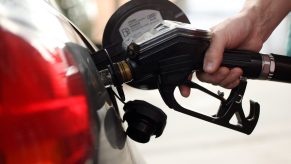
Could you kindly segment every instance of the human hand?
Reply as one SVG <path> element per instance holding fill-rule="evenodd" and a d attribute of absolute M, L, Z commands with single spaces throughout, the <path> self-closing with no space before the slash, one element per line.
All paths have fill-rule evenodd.
<path fill-rule="evenodd" d="M 242 49 L 255 51 L 259 51 L 263 44 L 263 40 L 260 34 L 259 28 L 256 25 L 256 15 L 252 15 L 248 12 L 241 12 L 234 16 L 227 19 L 215 26 L 210 29 L 211 34 L 212 32 L 212 37 L 210 46 L 206 52 L 205 55 L 203 67 L 203 71 L 196 72 L 197 77 L 200 81 L 210 83 L 221 86 L 228 89 L 232 89 L 239 84 L 239 80 L 243 73 L 243 71 L 239 68 L 234 68 L 230 69 L 225 67 L 219 67 L 222 61 L 223 55 L 225 49 Z M 183 97 L 188 97 L 190 93 L 190 89 L 184 85 L 179 87 L 181 93 Z"/>
<path fill-rule="evenodd" d="M 253 26 L 252 19 L 248 17 L 243 12 L 237 15 L 230 18 L 211 28 L 212 37 L 210 46 L 207 51 L 205 55 L 203 67 L 203 71 L 196 72 L 197 77 L 200 81 L 210 83 L 221 86 L 225 88 L 229 89 L 233 88 L 239 84 L 239 80 L 243 73 L 243 71 L 239 68 L 234 68 L 230 69 L 226 67 L 219 67 L 222 60 L 224 51 L 226 49 L 245 49 L 255 51 L 259 51 L 263 44 L 263 42 L 258 32 Z M 180 91 L 183 96 L 188 97 L 190 93 L 190 89 L 184 86 L 180 86 Z"/>
<path fill-rule="evenodd" d="M 217 25 L 211 29 L 212 34 L 212 38 L 210 46 L 205 55 L 203 68 L 203 72 L 197 72 L 197 78 L 203 82 L 206 82 L 221 86 L 228 89 L 232 89 L 239 84 L 239 80 L 243 73 L 240 68 L 236 68 L 230 69 L 225 67 L 221 67 L 220 65 L 222 61 L 223 55 L 225 49 L 238 49 L 249 50 L 257 52 L 261 49 L 264 42 L 264 38 L 261 34 L 261 28 L 254 22 L 255 18 L 251 17 L 248 13 L 241 13 L 228 19 Z"/>
<path fill-rule="evenodd" d="M 203 71 L 197 72 L 197 78 L 201 81 L 210 83 L 221 86 L 228 89 L 232 89 L 238 85 L 243 72 L 240 68 L 234 68 L 230 69 L 225 67 L 220 66 L 223 56 L 224 49 L 237 49 L 248 50 L 258 52 L 262 48 L 263 44 L 271 34 L 272 32 L 286 15 L 291 11 L 291 4 L 289 0 L 274 1 L 272 0 L 246 0 L 243 9 L 236 15 L 225 20 L 212 28 L 211 27 L 212 38 L 210 46 L 205 55 L 203 67 Z M 188 97 L 190 93 L 190 88 L 183 86 L 178 87 L 183 97 Z"/>

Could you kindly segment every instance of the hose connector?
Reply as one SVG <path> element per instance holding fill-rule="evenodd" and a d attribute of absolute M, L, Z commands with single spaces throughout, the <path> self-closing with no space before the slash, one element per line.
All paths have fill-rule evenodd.
<path fill-rule="evenodd" d="M 275 67 L 275 62 L 274 57 L 270 54 L 262 54 L 262 68 L 261 75 L 260 73 L 259 79 L 267 80 L 272 79 L 273 75 L 274 75 Z"/>
<path fill-rule="evenodd" d="M 124 83 L 130 82 L 133 78 L 131 68 L 128 62 L 124 60 L 116 63 L 113 63 L 112 67 L 108 66 L 109 67 L 98 72 L 101 80 L 105 86 L 105 87 L 109 87 L 112 85 L 116 86 L 120 85 Z"/>

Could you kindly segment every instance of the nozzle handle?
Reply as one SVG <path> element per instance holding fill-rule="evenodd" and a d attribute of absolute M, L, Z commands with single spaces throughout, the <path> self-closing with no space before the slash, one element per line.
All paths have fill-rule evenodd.
<path fill-rule="evenodd" d="M 263 54 L 251 51 L 241 50 L 225 50 L 222 65 L 230 68 L 239 67 L 243 70 L 243 76 L 248 78 L 249 79 L 258 79 L 275 81 L 282 82 L 290 83 L 291 81 L 291 58 L 287 56 L 280 55 L 274 54 Z"/>

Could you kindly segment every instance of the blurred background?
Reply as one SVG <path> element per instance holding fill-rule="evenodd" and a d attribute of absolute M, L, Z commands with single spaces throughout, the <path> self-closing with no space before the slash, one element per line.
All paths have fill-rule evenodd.
<path fill-rule="evenodd" d="M 143 99 L 161 108 L 168 116 L 168 121 L 164 133 L 161 137 L 156 139 L 152 138 L 150 142 L 146 144 L 135 143 L 139 150 L 149 164 L 174 164 L 178 163 L 185 164 L 201 163 L 206 164 L 218 163 L 231 164 L 269 164 L 280 163 L 284 164 L 291 163 L 291 157 L 289 152 L 291 149 L 291 117 L 290 102 L 291 85 L 287 84 L 262 81 L 249 80 L 247 89 L 243 101 L 246 112 L 249 107 L 249 99 L 253 99 L 261 104 L 261 115 L 257 126 L 252 135 L 247 135 L 214 125 L 198 119 L 178 113 L 170 109 L 164 104 L 157 91 L 145 91 L 125 86 L 126 100 Z M 116 9 L 127 1 L 123 0 L 57 0 L 62 7 L 62 9 L 69 17 L 74 22 L 96 43 L 101 43 L 104 27 L 109 18 Z M 186 13 L 192 24 L 201 29 L 208 29 L 223 20 L 239 11 L 244 2 L 243 0 L 177 0 L 173 1 Z M 181 97 L 177 91 L 175 94 L 179 102 L 191 109 L 205 113 L 210 113 L 215 114 L 219 104 L 210 97 L 200 92 L 193 91 L 190 97 L 186 99 Z M 285 54 L 285 50 L 287 42 L 288 26 L 289 22 L 286 18 L 276 29 L 265 44 L 261 52 L 266 53 L 270 53 Z M 229 91 L 207 84 L 202 85 L 214 91 L 220 90 L 228 93 Z M 93 27 L 95 28 L 88 28 L 88 24 Z M 80 6 L 86 7 L 83 10 Z M 196 78 L 192 79 L 197 82 Z"/>

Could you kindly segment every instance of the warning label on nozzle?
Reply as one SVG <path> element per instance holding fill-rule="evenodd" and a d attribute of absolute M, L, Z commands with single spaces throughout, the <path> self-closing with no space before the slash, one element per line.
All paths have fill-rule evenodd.
<path fill-rule="evenodd" d="M 161 15 L 159 11 L 155 10 L 151 10 L 149 9 L 147 10 L 142 10 L 134 13 L 127 18 L 122 24 L 119 29 L 119 31 L 123 39 L 123 46 L 126 47 L 135 39 L 142 35 L 144 33 L 150 30 L 156 25 L 162 22 L 163 20 Z"/>

